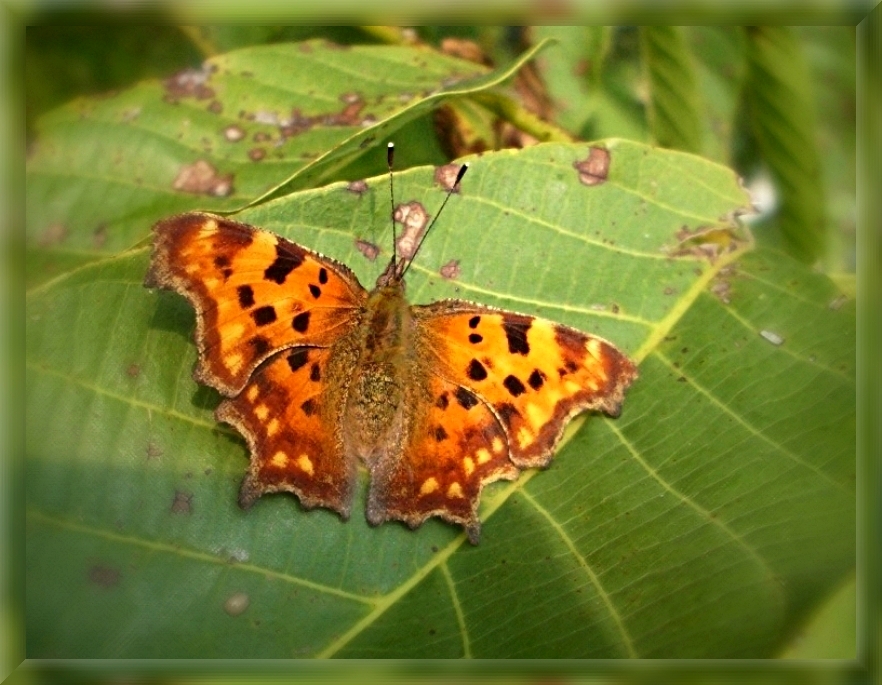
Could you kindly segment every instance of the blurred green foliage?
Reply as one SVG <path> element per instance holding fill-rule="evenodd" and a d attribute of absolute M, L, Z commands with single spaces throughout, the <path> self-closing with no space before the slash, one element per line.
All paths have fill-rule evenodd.
<path fill-rule="evenodd" d="M 117 24 L 68 26 L 36 24 L 27 28 L 25 48 L 27 127 L 32 136 L 39 115 L 78 95 L 95 94 L 199 64 L 203 57 L 250 45 L 321 37 L 336 42 L 354 44 L 422 41 L 443 47 L 448 38 L 473 41 L 488 59 L 500 64 L 546 36 L 558 42 L 536 60 L 538 79 L 530 89 L 531 96 L 546 103 L 540 114 L 574 137 L 588 140 L 618 136 L 697 153 L 734 167 L 757 196 L 762 211 L 755 229 L 760 243 L 779 244 L 802 261 L 820 264 L 828 273 L 853 273 L 855 260 L 855 28 L 851 26 L 777 27 L 772 28 L 692 27 L 422 27 L 411 30 L 379 27 L 151 26 Z"/>

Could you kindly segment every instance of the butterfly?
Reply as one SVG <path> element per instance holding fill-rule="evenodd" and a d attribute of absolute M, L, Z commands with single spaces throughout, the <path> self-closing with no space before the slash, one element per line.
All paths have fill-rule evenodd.
<path fill-rule="evenodd" d="M 547 467 L 568 420 L 586 409 L 618 416 L 626 389 L 637 376 L 636 365 L 610 342 L 551 321 L 457 299 L 412 306 L 406 299 L 404 276 L 419 247 L 402 256 L 395 253 L 370 292 L 347 266 L 270 232 L 210 213 L 192 212 L 161 220 L 153 228 L 153 254 L 144 285 L 173 290 L 186 297 L 195 309 L 198 356 L 193 378 L 224 395 L 215 418 L 233 426 L 247 441 L 251 461 L 239 492 L 239 505 L 246 510 L 263 494 L 282 491 L 294 493 L 304 508 L 325 507 L 349 518 L 360 462 L 370 474 L 366 514 L 371 525 L 395 519 L 415 528 L 434 515 L 463 528 L 472 544 L 480 537 L 479 500 L 483 486 L 496 480 L 515 480 L 522 469 Z M 466 170 L 462 166 L 444 201 L 449 200 Z"/>

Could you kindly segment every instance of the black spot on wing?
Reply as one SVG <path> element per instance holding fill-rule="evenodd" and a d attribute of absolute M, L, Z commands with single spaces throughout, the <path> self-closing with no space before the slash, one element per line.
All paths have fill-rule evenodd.
<path fill-rule="evenodd" d="M 509 350 L 512 354 L 528 355 L 530 349 L 527 339 L 527 333 L 531 326 L 531 320 L 517 320 L 504 318 L 503 323 L 503 328 L 507 339 Z"/>
<path fill-rule="evenodd" d="M 268 340 L 262 336 L 254 336 L 249 340 L 249 344 L 253 347 L 256 356 L 260 357 L 267 353 L 270 349 L 270 344 Z"/>
<path fill-rule="evenodd" d="M 446 410 L 449 405 L 449 401 L 446 391 L 438 397 L 436 401 L 436 407 L 442 410 Z"/>
<path fill-rule="evenodd" d="M 468 324 L 471 329 L 475 329 L 477 327 L 480 322 L 481 318 L 481 317 L 477 315 L 472 317 L 471 317 L 468 323 Z"/>
<path fill-rule="evenodd" d="M 455 392 L 456 399 L 462 408 L 468 410 L 478 404 L 478 401 L 474 394 L 462 387 L 458 387 Z"/>
<path fill-rule="evenodd" d="M 239 304 L 242 309 L 246 309 L 254 305 L 255 301 L 254 298 L 253 289 L 247 285 L 242 285 L 237 288 L 237 293 Z"/>
<path fill-rule="evenodd" d="M 327 271 L 323 266 L 319 271 L 319 283 L 323 285 L 328 283 L 328 276 Z"/>
<path fill-rule="evenodd" d="M 318 299 L 321 294 L 321 290 L 318 285 L 313 284 L 309 284 L 309 288 L 310 292 L 314 299 Z"/>
<path fill-rule="evenodd" d="M 300 333 L 304 333 L 309 329 L 310 311 L 306 311 L 298 314 L 292 319 L 292 326 L 294 330 Z"/>
<path fill-rule="evenodd" d="M 436 426 L 433 432 L 436 441 L 440 442 L 448 438 L 448 434 L 442 426 Z"/>
<path fill-rule="evenodd" d="M 214 264 L 221 272 L 225 281 L 232 275 L 231 263 L 228 257 L 223 255 L 221 255 L 214 258 Z"/>
<path fill-rule="evenodd" d="M 483 336 L 480 336 L 482 335 L 475 333 L 473 333 L 469 335 L 469 342 L 473 344 L 477 344 L 483 341 Z"/>
<path fill-rule="evenodd" d="M 305 401 L 301 404 L 301 408 L 307 416 L 311 416 L 315 414 L 318 409 L 318 403 L 314 398 L 310 398 Z"/>
<path fill-rule="evenodd" d="M 503 384 L 507 391 L 514 397 L 516 397 L 526 392 L 526 389 L 522 382 L 516 377 L 512 375 L 509 375 L 504 379 Z"/>
<path fill-rule="evenodd" d="M 578 370 L 578 365 L 571 360 L 566 360 L 564 367 L 558 368 L 559 377 L 563 378 L 565 376 Z"/>
<path fill-rule="evenodd" d="M 276 243 L 276 258 L 272 264 L 265 270 L 264 275 L 266 279 L 275 282 L 280 285 L 284 283 L 288 275 L 302 264 L 304 260 L 303 255 L 293 251 L 289 248 L 285 249 L 281 243 Z"/>
<path fill-rule="evenodd" d="M 251 314 L 255 322 L 259 326 L 264 326 L 274 322 L 277 318 L 275 309 L 272 305 L 267 305 L 254 310 Z"/>
<path fill-rule="evenodd" d="M 528 383 L 533 390 L 537 390 L 541 388 L 546 378 L 545 374 L 538 370 L 539 369 L 534 369 L 528 379 Z"/>
<path fill-rule="evenodd" d="M 472 359 L 466 371 L 469 378 L 475 381 L 480 381 L 486 379 L 488 374 L 483 364 L 476 359 Z"/>
<path fill-rule="evenodd" d="M 296 372 L 306 364 L 308 360 L 308 350 L 304 348 L 299 348 L 294 350 L 287 356 L 287 360 L 292 372 Z"/>
<path fill-rule="evenodd" d="M 310 380 L 314 382 L 319 382 L 321 379 L 321 371 L 319 365 L 315 362 L 310 369 Z"/>
<path fill-rule="evenodd" d="M 510 403 L 501 403 L 495 407 L 497 413 L 504 424 L 510 427 L 513 419 L 520 416 L 520 412 Z"/>

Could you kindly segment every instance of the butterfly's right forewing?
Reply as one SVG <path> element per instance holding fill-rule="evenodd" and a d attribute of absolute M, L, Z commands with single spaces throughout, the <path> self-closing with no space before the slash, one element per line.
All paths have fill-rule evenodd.
<path fill-rule="evenodd" d="M 298 345 L 328 347 L 354 328 L 366 293 L 350 270 L 343 265 L 266 231 L 210 214 L 190 213 L 163 220 L 154 227 L 154 253 L 145 283 L 149 287 L 161 287 L 177 291 L 191 301 L 197 313 L 196 341 L 199 349 L 199 360 L 194 374 L 197 380 L 231 397 L 241 391 L 256 366 L 279 350 Z"/>

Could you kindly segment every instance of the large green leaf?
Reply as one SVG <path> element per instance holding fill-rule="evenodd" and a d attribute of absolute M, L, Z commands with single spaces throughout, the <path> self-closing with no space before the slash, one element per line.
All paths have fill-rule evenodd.
<path fill-rule="evenodd" d="M 608 181 L 591 187 L 581 183 L 573 163 L 588 156 L 588 145 L 549 145 L 476 157 L 461 194 L 454 196 L 408 278 L 411 302 L 459 296 L 551 318 L 610 338 L 641 361 L 641 372 L 617 421 L 593 415 L 579 425 L 548 471 L 486 488 L 482 504 L 483 539 L 473 548 L 458 530 L 433 519 L 415 532 L 395 523 L 371 528 L 356 507 L 349 523 L 324 510 L 303 512 L 291 495 L 267 496 L 246 514 L 234 504 L 248 454 L 242 439 L 211 416 L 219 397 L 192 381 L 194 314 L 181 297 L 141 287 L 150 254 L 144 246 L 84 265 L 30 291 L 27 307 L 27 638 L 30 657 L 295 657 L 299 656 L 646 657 L 737 657 L 770 655 L 854 564 L 854 307 L 828 281 L 784 256 L 740 240 L 729 218 L 748 201 L 731 171 L 696 157 L 612 140 Z M 383 267 L 357 251 L 356 238 L 389 245 L 388 184 L 376 177 L 360 195 L 341 184 L 291 195 L 246 211 L 239 216 L 344 261 L 369 285 Z M 443 199 L 430 169 L 412 169 L 396 177 L 396 198 L 424 200 L 430 211 Z M 449 259 L 459 259 L 460 277 L 449 282 L 436 274 Z"/>
<path fill-rule="evenodd" d="M 215 211 L 232 210 L 266 194 L 275 195 L 383 169 L 384 159 L 377 154 L 359 165 L 366 152 L 418 117 L 424 117 L 443 100 L 483 91 L 511 76 L 540 46 L 507 67 L 490 73 L 485 67 L 420 47 L 342 46 L 317 41 L 243 49 L 208 59 L 201 70 L 188 70 L 165 80 L 146 81 L 131 89 L 99 98 L 80 98 L 42 118 L 28 163 L 27 194 L 28 278 L 32 285 L 72 267 L 131 246 L 144 237 L 150 224 L 165 215 L 197 206 Z M 200 192 L 181 175 L 196 163 L 209 177 Z M 413 146 L 399 154 L 402 162 L 414 157 Z"/>
<path fill-rule="evenodd" d="M 455 295 L 555 319 L 610 338 L 640 361 L 641 373 L 618 420 L 592 416 L 578 425 L 548 471 L 487 488 L 482 506 L 483 541 L 473 549 L 456 529 L 435 520 L 412 532 L 397 524 L 369 528 L 356 508 L 348 524 L 326 511 L 303 512 L 291 495 L 266 497 L 246 515 L 234 505 L 248 450 L 236 433 L 212 419 L 218 395 L 192 382 L 194 315 L 180 297 L 141 288 L 150 253 L 140 241 L 154 219 L 189 208 L 232 209 L 271 191 L 277 197 L 238 215 L 347 263 L 368 286 L 383 267 L 356 250 L 356 238 L 389 246 L 388 182 L 374 177 L 358 195 L 340 184 L 292 195 L 288 191 L 383 165 L 386 135 L 453 94 L 479 93 L 510 75 L 511 68 L 441 90 L 442 82 L 476 67 L 423 50 L 388 48 L 337 50 L 320 43 L 244 50 L 213 58 L 212 97 L 162 101 L 162 84 L 150 82 L 108 98 L 78 101 L 44 119 L 28 167 L 28 224 L 33 283 L 27 302 L 27 638 L 30 657 L 551 656 L 764 656 L 773 654 L 854 565 L 854 303 L 840 297 L 830 281 L 769 248 L 758 249 L 732 226 L 731 215 L 748 203 L 732 172 L 695 157 L 610 139 L 610 178 L 597 186 L 582 185 L 572 164 L 588 157 L 588 145 L 551 145 L 478 157 L 407 279 L 414 303 Z M 252 162 L 246 154 L 260 140 L 222 141 L 228 124 L 278 136 L 278 126 L 239 119 L 237 106 L 268 120 L 312 87 L 329 103 L 352 91 L 352 72 L 378 119 L 364 130 L 321 122 L 282 143 L 283 158 Z M 180 167 L 202 158 L 235 177 L 235 194 L 224 199 L 177 192 L 170 187 Z M 420 199 L 433 212 L 442 198 L 429 169 L 413 169 L 396 177 L 397 200 Z M 451 282 L 438 276 L 440 266 L 457 258 L 461 274 Z M 305 87 L 279 68 L 296 57 Z M 428 73 L 432 91 L 407 100 Z M 371 82 L 378 59 L 394 66 Z"/>

